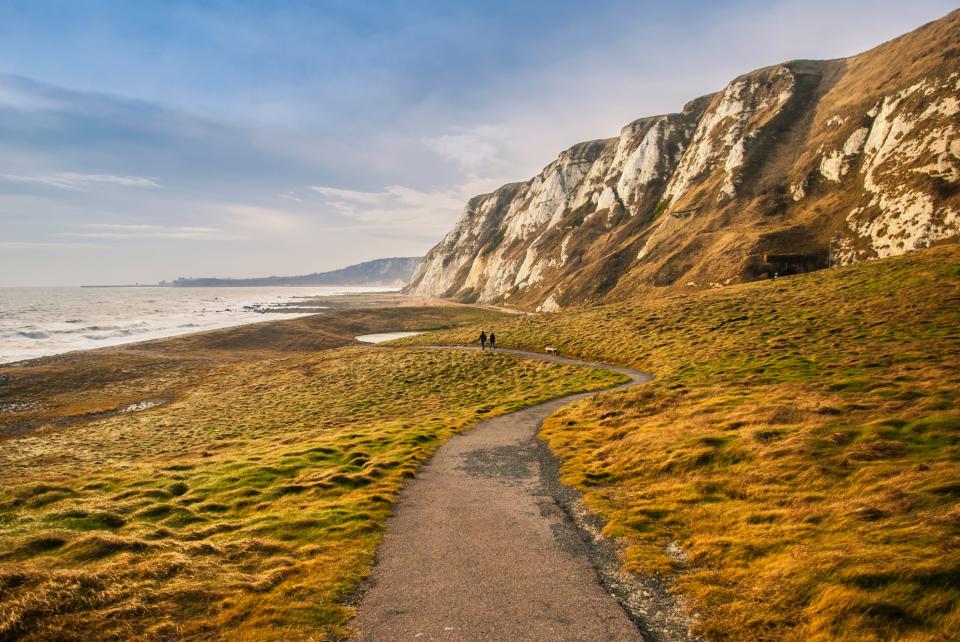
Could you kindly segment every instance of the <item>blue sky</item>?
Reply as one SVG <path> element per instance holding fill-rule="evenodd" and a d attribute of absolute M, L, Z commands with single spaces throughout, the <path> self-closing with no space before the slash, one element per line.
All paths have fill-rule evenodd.
<path fill-rule="evenodd" d="M 633 118 L 677 110 L 689 99 L 721 88 L 732 78 L 751 69 L 795 58 L 830 58 L 857 53 L 951 11 L 955 3 L 933 0 L 855 2 L 839 0 L 703 2 L 431 1 L 96 1 L 0 0 L 0 285 L 63 285 L 112 282 L 149 282 L 181 276 L 247 276 L 306 273 L 379 257 L 422 254 L 452 225 L 467 198 L 507 182 L 531 177 L 565 148 L 581 140 L 612 136 Z"/>

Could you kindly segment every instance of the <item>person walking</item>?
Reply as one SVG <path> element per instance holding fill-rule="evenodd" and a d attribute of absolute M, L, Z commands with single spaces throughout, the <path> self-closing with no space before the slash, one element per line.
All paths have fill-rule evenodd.
<path fill-rule="evenodd" d="M 496 347 L 496 337 L 494 331 L 491 331 L 489 335 L 489 341 L 491 350 L 495 349 Z"/>
<path fill-rule="evenodd" d="M 486 346 L 487 336 L 485 332 L 482 329 L 479 338 L 479 339 L 481 346 L 481 350 L 484 350 Z"/>

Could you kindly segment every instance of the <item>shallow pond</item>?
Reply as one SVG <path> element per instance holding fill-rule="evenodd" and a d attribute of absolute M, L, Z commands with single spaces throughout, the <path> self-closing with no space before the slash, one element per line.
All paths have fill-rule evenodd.
<path fill-rule="evenodd" d="M 422 334 L 422 332 L 410 331 L 399 331 L 397 332 L 391 332 L 362 335 L 355 337 L 357 341 L 364 343 L 379 343 L 401 338 Z"/>

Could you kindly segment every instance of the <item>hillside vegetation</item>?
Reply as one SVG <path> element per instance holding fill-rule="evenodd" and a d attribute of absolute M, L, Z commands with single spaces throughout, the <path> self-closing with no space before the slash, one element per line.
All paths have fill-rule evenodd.
<path fill-rule="evenodd" d="M 575 391 L 601 389 L 622 381 L 620 374 L 530 361 L 504 355 L 350 347 L 255 361 L 244 360 L 212 366 L 174 401 L 146 410 L 39 428 L 0 443 L 0 640 L 181 639 L 321 639 L 340 636 L 353 610 L 349 599 L 372 566 L 375 548 L 402 485 L 446 438 L 486 418 Z M 212 333 L 181 340 L 199 344 L 228 334 Z"/>
<path fill-rule="evenodd" d="M 896 258 L 756 283 L 501 322 L 495 327 L 499 345 L 534 350 L 555 346 L 562 354 L 638 367 L 654 373 L 655 382 L 640 388 L 574 404 L 549 418 L 541 434 L 564 461 L 563 478 L 583 491 L 588 505 L 607 520 L 606 533 L 624 541 L 624 567 L 632 572 L 668 574 L 699 619 L 698 628 L 714 640 L 947 640 L 960 628 L 960 246 L 948 245 Z M 414 337 L 399 343 L 473 343 L 478 326 Z"/>

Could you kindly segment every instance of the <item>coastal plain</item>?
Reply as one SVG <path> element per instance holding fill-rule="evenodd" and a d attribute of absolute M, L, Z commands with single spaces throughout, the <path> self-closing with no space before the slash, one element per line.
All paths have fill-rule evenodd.
<path fill-rule="evenodd" d="M 341 637 L 353 610 L 350 597 L 371 569 L 383 526 L 404 483 L 446 438 L 484 419 L 573 392 L 603 389 L 620 382 L 620 375 L 606 371 L 523 360 L 514 356 L 348 346 L 354 333 L 432 327 L 503 316 L 499 313 L 467 308 L 406 307 L 350 310 L 4 366 L 3 399 L 25 399 L 40 406 L 6 414 L 0 455 L 0 639 L 80 639 L 109 637 L 130 639 L 213 638 L 229 632 L 232 639 L 309 639 Z M 139 402 L 162 398 L 154 407 L 135 406 Z"/>
<path fill-rule="evenodd" d="M 899 257 L 801 275 L 553 313 L 515 316 L 470 306 L 347 307 L 332 313 L 4 366 L 3 396 L 47 405 L 5 414 L 0 464 L 7 473 L 0 490 L 0 639 L 84 638 L 94 631 L 132 638 L 211 638 L 228 630 L 236 639 L 343 637 L 400 489 L 446 438 L 487 418 L 578 391 L 607 389 L 621 381 L 615 373 L 525 360 L 504 354 L 427 350 L 424 346 L 474 344 L 480 329 L 495 328 L 500 346 L 643 369 L 655 377 L 648 385 L 580 400 L 548 416 L 540 435 L 561 461 L 561 479 L 578 490 L 619 549 L 624 573 L 662 580 L 687 609 L 697 633 L 711 640 L 943 640 L 960 628 L 960 403 L 960 245 L 948 244 Z M 378 348 L 349 345 L 358 333 L 432 329 Z M 165 395 L 162 405 L 126 413 L 124 407 Z"/>

